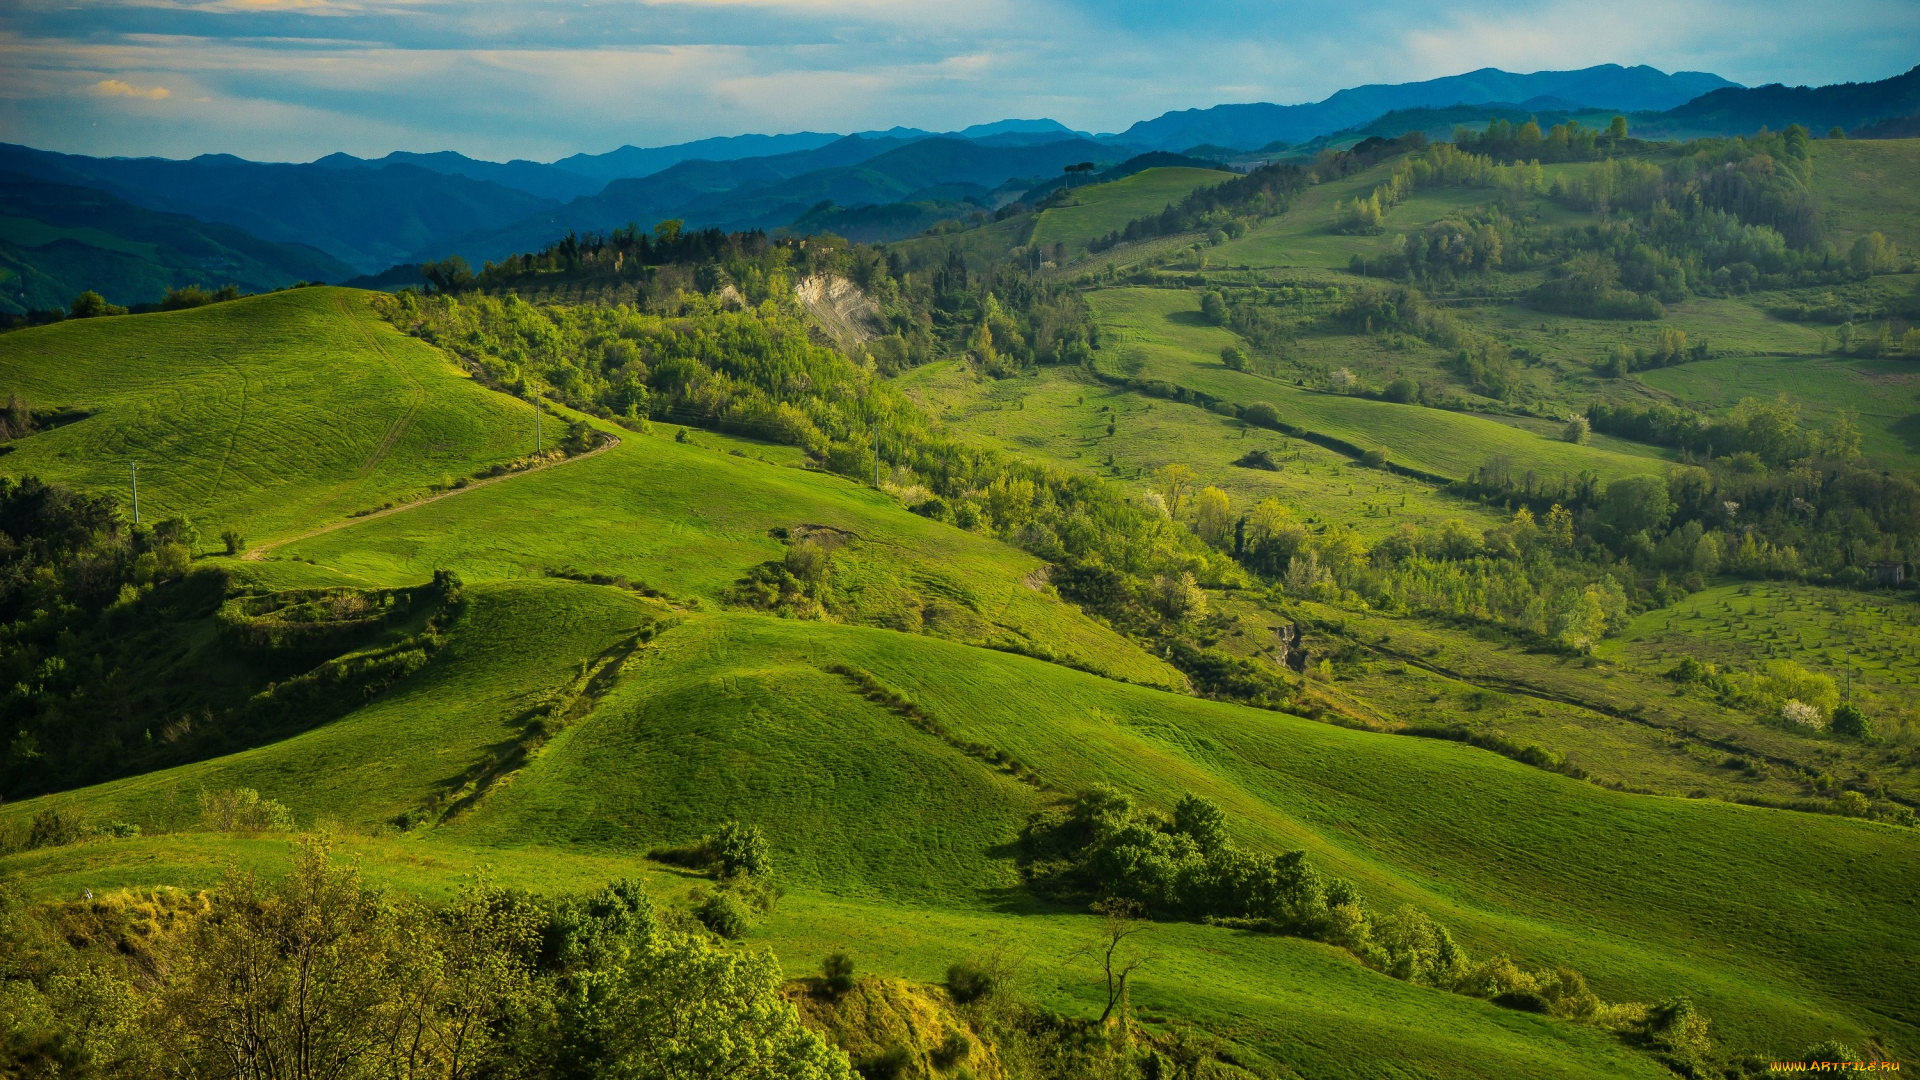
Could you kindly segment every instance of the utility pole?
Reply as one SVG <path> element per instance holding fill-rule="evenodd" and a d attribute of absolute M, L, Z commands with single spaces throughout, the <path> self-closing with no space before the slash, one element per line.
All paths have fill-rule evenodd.
<path fill-rule="evenodd" d="M 138 462 L 130 462 L 130 468 L 132 492 L 132 502 L 134 522 L 136 527 L 139 523 L 139 511 L 137 477 Z"/>

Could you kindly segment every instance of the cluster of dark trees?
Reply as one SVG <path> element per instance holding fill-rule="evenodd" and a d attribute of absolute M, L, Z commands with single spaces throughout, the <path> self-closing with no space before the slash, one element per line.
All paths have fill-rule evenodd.
<path fill-rule="evenodd" d="M 1456 127 L 1452 142 L 1462 150 L 1504 161 L 1537 161 L 1545 163 L 1597 160 L 1618 153 L 1646 149 L 1646 144 L 1629 138 L 1627 120 L 1622 116 L 1615 116 L 1605 131 L 1584 127 L 1576 119 L 1555 125 L 1543 132 L 1537 121 L 1531 119 L 1518 125 L 1496 117 L 1482 132 L 1474 132 L 1464 127 Z"/>
<path fill-rule="evenodd" d="M 113 496 L 83 494 L 30 476 L 20 481 L 0 477 L 0 686 L 0 793 L 12 797 L 77 787 L 122 775 L 227 753 L 331 719 L 419 667 L 458 608 L 459 582 L 446 574 L 421 587 L 350 596 L 229 597 L 230 583 L 224 572 L 192 568 L 199 533 L 185 517 L 129 526 Z M 379 641 L 387 643 L 346 666 L 326 658 Z"/>

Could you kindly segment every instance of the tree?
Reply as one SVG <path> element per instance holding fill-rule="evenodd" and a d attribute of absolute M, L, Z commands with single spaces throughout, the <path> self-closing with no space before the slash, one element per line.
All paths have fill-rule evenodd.
<path fill-rule="evenodd" d="M 1187 494 L 1190 490 L 1196 476 L 1195 470 L 1187 466 L 1175 463 L 1163 467 L 1159 472 L 1160 485 L 1159 492 L 1164 500 L 1170 517 L 1178 521 Z"/>
<path fill-rule="evenodd" d="M 1418 382 L 1404 374 L 1398 376 L 1387 385 L 1382 395 L 1385 400 L 1396 403 L 1411 403 L 1419 399 L 1421 390 Z"/>
<path fill-rule="evenodd" d="M 1103 1026 L 1111 1020 L 1116 1008 L 1127 998 L 1127 982 L 1134 972 L 1154 958 L 1150 955 L 1138 954 L 1128 957 L 1121 949 L 1129 939 L 1150 931 L 1152 927 L 1145 920 L 1144 908 L 1136 901 L 1127 898 L 1111 897 L 1092 904 L 1092 910 L 1102 917 L 1100 941 L 1096 949 L 1101 956 L 1106 985 L 1106 1004 L 1099 1021 Z"/>
<path fill-rule="evenodd" d="M 1871 740 L 1873 736 L 1872 724 L 1863 711 L 1851 702 L 1844 702 L 1835 708 L 1830 716 L 1829 727 L 1834 733 L 1866 741 Z"/>
<path fill-rule="evenodd" d="M 1570 443 L 1585 445 L 1590 441 L 1591 433 L 1591 424 L 1587 417 L 1577 414 L 1569 417 L 1562 431 L 1562 439 Z"/>
<path fill-rule="evenodd" d="M 1605 490 L 1600 511 L 1603 520 L 1624 535 L 1631 535 L 1644 530 L 1652 532 L 1664 527 L 1672 513 L 1673 507 L 1664 481 L 1651 476 L 1635 476 L 1614 480 Z"/>
<path fill-rule="evenodd" d="M 1209 854 L 1226 846 L 1225 815 L 1218 805 L 1196 794 L 1188 793 L 1176 804 L 1173 823 L 1174 831 L 1190 838 L 1202 853 Z"/>
<path fill-rule="evenodd" d="M 1224 545 L 1232 521 L 1231 498 L 1222 490 L 1212 485 L 1202 489 L 1195 500 L 1195 531 L 1203 540 L 1217 547 Z"/>
<path fill-rule="evenodd" d="M 70 308 L 69 317 L 75 319 L 127 314 L 127 308 L 108 303 L 99 293 L 89 290 L 81 293 L 73 301 Z"/>
<path fill-rule="evenodd" d="M 1608 131 L 1609 138 L 1615 140 L 1625 139 L 1628 134 L 1627 119 L 1621 115 L 1615 115 L 1611 120 Z"/>
<path fill-rule="evenodd" d="M 1226 324 L 1228 316 L 1228 309 L 1224 298 L 1218 291 L 1210 290 L 1201 295 L 1200 308 L 1203 318 L 1212 325 L 1218 326 Z"/>
<path fill-rule="evenodd" d="M 423 263 L 420 267 L 421 276 L 433 290 L 442 293 L 452 293 L 471 286 L 475 280 L 471 267 L 463 257 L 457 254 L 453 254 L 440 261 Z"/>
<path fill-rule="evenodd" d="M 1868 274 L 1886 274 L 1899 272 L 1898 248 L 1882 234 L 1876 231 L 1856 239 L 1849 255 L 1849 265 L 1857 272 Z"/>

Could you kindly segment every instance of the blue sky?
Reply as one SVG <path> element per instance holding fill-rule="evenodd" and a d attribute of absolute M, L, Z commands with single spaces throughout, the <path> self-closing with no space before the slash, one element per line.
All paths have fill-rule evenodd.
<path fill-rule="evenodd" d="M 1714 72 L 1740 82 L 1822 83 L 1885 78 L 1920 62 L 1920 0 L 1607 0 L 1603 2 L 1191 0 L 457 0 L 5 0 L 0 9 L 0 140 L 78 153 L 182 156 L 219 151 L 264 160 L 307 160 L 338 149 L 373 157 L 391 150 L 458 150 L 478 157 L 552 159 L 568 154 L 756 131 L 855 130 L 905 125 L 945 130 L 1007 117 L 1052 117 L 1077 128 L 1108 132 L 1165 111 L 1236 101 L 1315 101 L 1344 86 L 1423 79 L 1491 66 L 1529 72 L 1611 62 Z"/>

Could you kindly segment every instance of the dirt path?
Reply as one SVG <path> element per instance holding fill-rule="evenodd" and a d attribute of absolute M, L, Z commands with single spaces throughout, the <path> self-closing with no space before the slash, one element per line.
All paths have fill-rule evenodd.
<path fill-rule="evenodd" d="M 601 433 L 607 441 L 586 453 L 545 462 L 528 468 L 469 483 L 466 487 L 453 489 L 421 499 L 333 522 L 303 533 L 273 541 L 250 550 L 241 557 L 248 561 L 260 561 L 277 548 L 353 525 L 412 510 L 441 500 L 470 492 L 496 483 L 584 460 L 618 447 L 623 440 L 605 431 Z"/>

